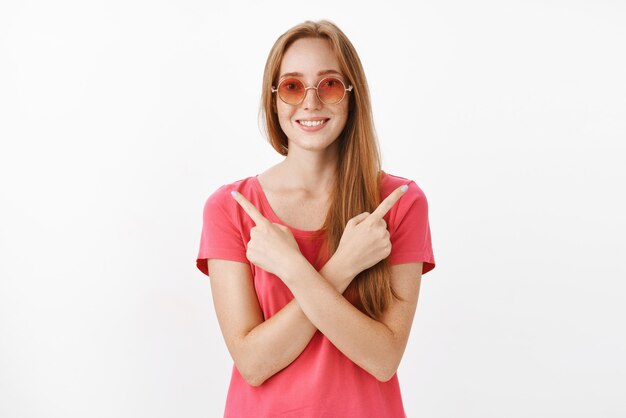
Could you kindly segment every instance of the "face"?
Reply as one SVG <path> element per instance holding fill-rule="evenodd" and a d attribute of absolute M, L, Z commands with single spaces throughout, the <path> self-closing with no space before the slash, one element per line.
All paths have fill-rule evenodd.
<path fill-rule="evenodd" d="M 345 126 L 348 115 L 348 106 L 351 92 L 347 92 L 343 100 L 335 104 L 326 104 L 320 101 L 314 89 L 308 89 L 303 101 L 297 105 L 291 105 L 284 102 L 275 94 L 276 105 L 280 126 L 288 138 L 290 152 L 296 147 L 308 150 L 324 150 L 333 144 Z M 294 73 L 288 76 L 300 79 L 308 87 L 316 87 L 321 79 L 331 76 L 341 79 L 348 88 L 348 82 L 341 73 L 339 63 L 327 40 L 314 38 L 305 38 L 295 41 L 285 52 L 280 68 L 277 84 L 286 78 L 285 74 Z"/>

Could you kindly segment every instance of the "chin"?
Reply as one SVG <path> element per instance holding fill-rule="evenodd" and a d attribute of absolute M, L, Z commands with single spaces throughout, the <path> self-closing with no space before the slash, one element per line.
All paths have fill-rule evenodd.
<path fill-rule="evenodd" d="M 319 151 L 324 150 L 333 144 L 336 141 L 326 138 L 300 137 L 296 138 L 298 139 L 288 141 L 291 149 L 291 146 L 296 146 L 302 149 L 313 151 Z"/>

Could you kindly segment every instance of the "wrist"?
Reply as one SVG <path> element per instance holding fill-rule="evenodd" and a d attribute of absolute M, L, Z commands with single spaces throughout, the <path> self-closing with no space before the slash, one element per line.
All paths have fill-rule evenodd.
<path fill-rule="evenodd" d="M 336 289 L 342 293 L 352 281 L 356 275 L 350 267 L 349 263 L 345 262 L 344 258 L 336 252 L 328 261 L 320 272 Z"/>
<path fill-rule="evenodd" d="M 308 261 L 301 253 L 297 253 L 292 257 L 288 257 L 283 265 L 283 271 L 279 276 L 282 280 L 288 287 L 292 281 L 297 279 L 297 277 L 302 275 L 303 270 L 308 266 L 312 267 Z"/>

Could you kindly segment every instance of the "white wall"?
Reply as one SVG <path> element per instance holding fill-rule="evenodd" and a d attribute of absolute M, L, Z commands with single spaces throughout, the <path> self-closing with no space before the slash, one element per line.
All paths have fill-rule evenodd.
<path fill-rule="evenodd" d="M 258 173 L 281 159 L 262 138 L 257 122 L 262 70 L 270 47 L 281 32 L 306 19 L 330 18 L 346 32 L 359 51 L 369 80 L 386 172 L 414 179 L 427 194 L 437 268 L 424 277 L 411 337 L 399 373 L 408 417 L 621 417 L 626 415 L 624 318 L 626 205 L 624 197 L 626 144 L 626 4 L 618 1 L 503 1 L 357 2 L 234 2 L 229 5 L 198 1 L 11 1 L 0 4 L 0 417 L 219 417 L 222 413 L 232 364 L 215 318 L 208 279 L 195 268 L 204 200 L 219 186 Z"/>

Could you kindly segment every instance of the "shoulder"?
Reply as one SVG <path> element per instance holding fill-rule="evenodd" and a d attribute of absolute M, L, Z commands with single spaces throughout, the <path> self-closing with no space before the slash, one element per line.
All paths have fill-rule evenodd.
<path fill-rule="evenodd" d="M 417 183 L 410 179 L 399 176 L 386 173 L 382 170 L 381 185 L 381 201 L 397 188 L 403 185 L 408 185 L 408 189 L 383 218 L 387 222 L 390 233 L 394 234 L 402 224 L 406 228 L 411 226 L 412 223 L 426 223 L 428 219 L 428 202 L 425 193 Z"/>
<path fill-rule="evenodd" d="M 227 213 L 234 213 L 237 211 L 238 205 L 231 195 L 231 191 L 237 191 L 245 196 L 249 196 L 254 193 L 255 189 L 254 184 L 254 176 L 250 176 L 233 182 L 224 184 L 220 186 L 210 194 L 206 200 L 205 207 L 205 212 L 209 209 L 217 210 L 217 209 Z"/>
<path fill-rule="evenodd" d="M 420 200 L 426 201 L 426 195 L 420 186 L 413 180 L 403 177 L 391 174 L 381 170 L 380 191 L 382 200 L 397 188 L 403 185 L 408 185 L 408 189 L 399 201 L 409 202 L 407 201 L 413 202 Z"/>

